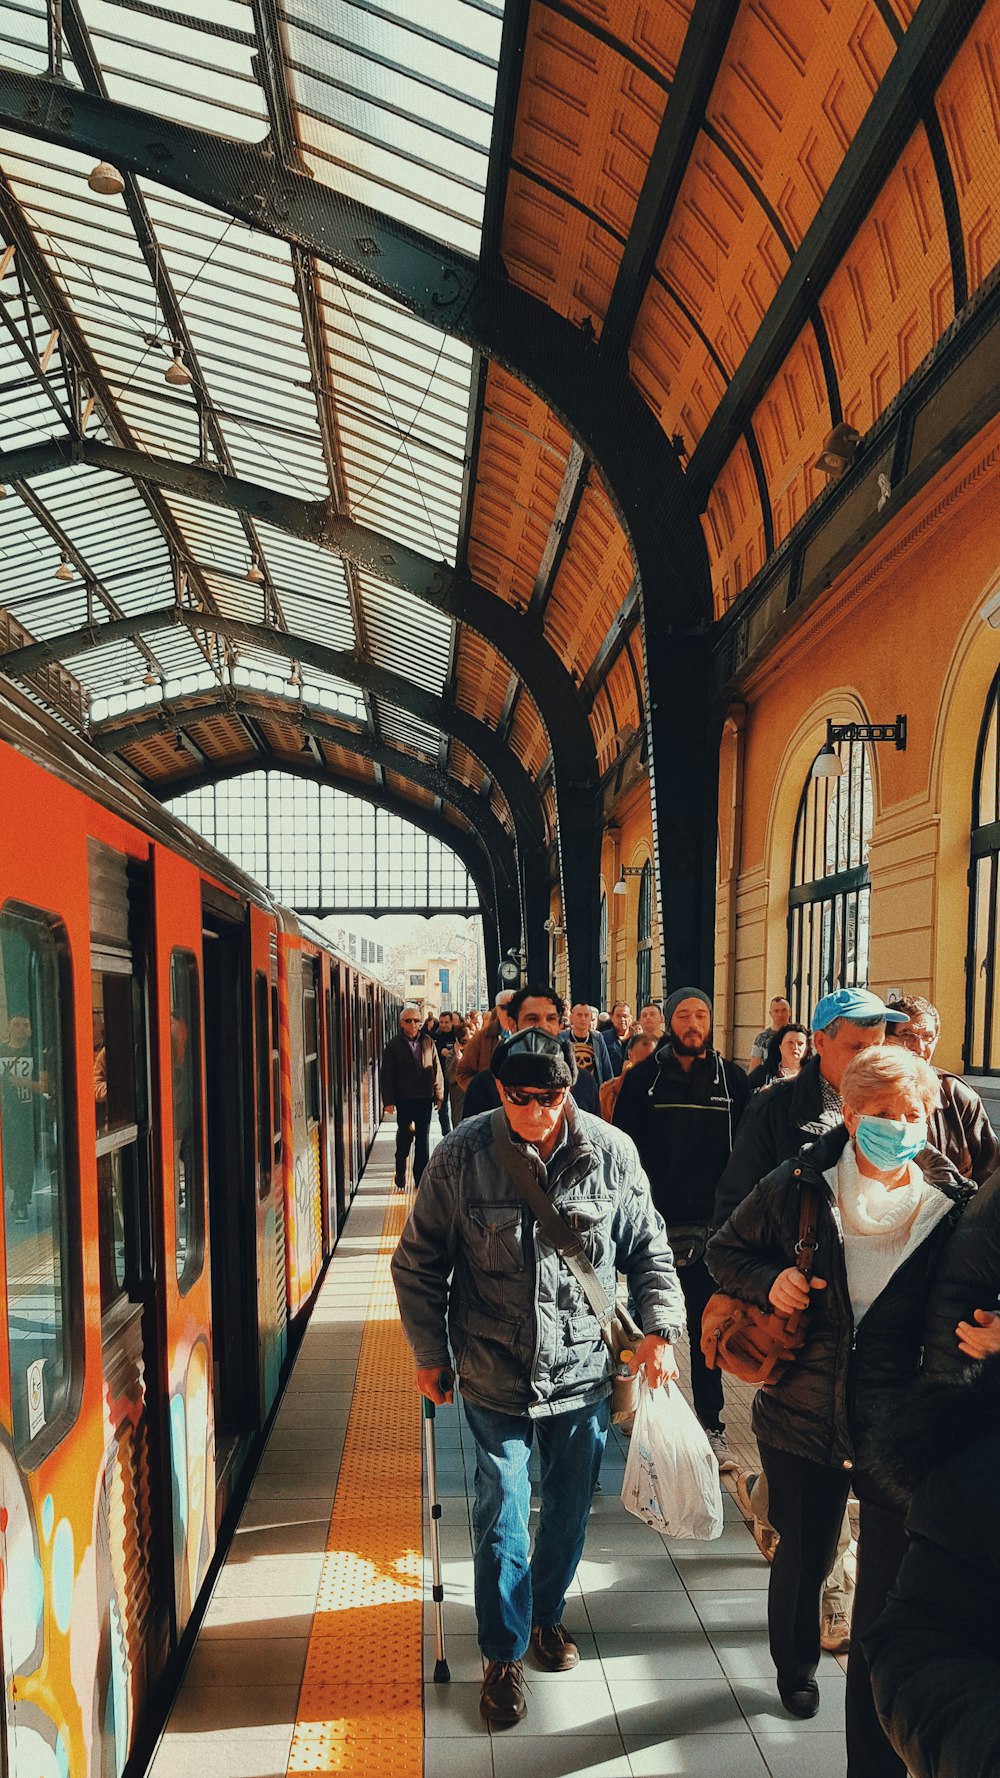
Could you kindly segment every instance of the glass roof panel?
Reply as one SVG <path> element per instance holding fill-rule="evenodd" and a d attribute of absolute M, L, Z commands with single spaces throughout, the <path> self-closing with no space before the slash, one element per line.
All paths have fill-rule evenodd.
<path fill-rule="evenodd" d="M 413 682 L 440 695 L 444 689 L 450 667 L 452 636 L 452 619 L 423 602 L 405 589 L 390 585 L 365 572 L 358 576 L 372 658 L 380 665 L 402 674 Z"/>
<path fill-rule="evenodd" d="M 161 19 L 152 9 L 106 0 L 78 0 L 110 97 L 181 123 L 193 125 L 247 141 L 258 142 L 268 133 L 267 106 L 253 69 L 254 43 L 252 6 L 227 0 L 223 8 L 211 8 L 221 22 L 223 12 L 233 22 L 234 36 L 194 29 L 181 16 Z"/>
<path fill-rule="evenodd" d="M 488 152 L 502 24 L 502 6 L 483 6 L 463 0 L 436 0 L 432 8 L 420 0 L 346 0 L 334 10 L 323 0 L 283 0 L 290 84 L 299 115 L 300 138 L 315 176 L 336 190 L 474 255 L 479 251 Z"/>

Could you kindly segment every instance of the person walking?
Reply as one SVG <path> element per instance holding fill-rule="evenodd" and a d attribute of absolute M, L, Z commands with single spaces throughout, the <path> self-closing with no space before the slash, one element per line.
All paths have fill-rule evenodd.
<path fill-rule="evenodd" d="M 750 1073 L 765 1062 L 773 1038 L 791 1021 L 791 1005 L 786 997 L 780 995 L 772 998 L 768 1007 L 769 1026 L 754 1036 L 746 1071 Z"/>
<path fill-rule="evenodd" d="M 480 1648 L 487 1662 L 479 1710 L 493 1727 L 510 1727 L 526 1716 L 522 1660 L 528 1650 L 545 1671 L 567 1671 L 578 1663 L 579 1651 L 561 1622 L 566 1594 L 577 1570 L 609 1425 L 612 1364 L 587 1298 L 519 1193 L 516 1172 L 527 1161 L 539 1185 L 569 1224 L 585 1230 L 589 1259 L 612 1299 L 619 1269 L 626 1277 L 647 1331 L 633 1358 L 652 1388 L 677 1377 L 672 1345 L 683 1325 L 683 1304 L 664 1228 L 632 1142 L 599 1119 L 577 1110 L 570 1097 L 574 1066 L 561 1041 L 535 1027 L 507 1038 L 492 1060 L 502 1108 L 464 1123 L 437 1147 L 391 1264 L 403 1327 L 415 1357 L 417 1389 L 437 1405 L 452 1401 L 456 1374 L 475 1447 L 474 1584 Z M 540 1510 L 533 1551 L 529 1549 L 529 1455 L 536 1438 L 541 1459 Z"/>
<path fill-rule="evenodd" d="M 625 1058 L 620 1072 L 600 1087 L 600 1114 L 608 1122 L 614 1122 L 614 1110 L 625 1076 L 633 1067 L 646 1060 L 654 1053 L 657 1046 L 655 1039 L 642 1033 L 637 1033 L 629 1038 L 626 1047 Z"/>
<path fill-rule="evenodd" d="M 778 1081 L 796 1078 L 810 1053 L 810 1034 L 806 1026 L 791 1022 L 774 1033 L 767 1048 L 764 1061 L 749 1073 L 748 1082 L 751 1092 L 755 1094 Z"/>
<path fill-rule="evenodd" d="M 736 1469 L 725 1438 L 723 1385 L 720 1373 L 707 1367 L 701 1349 L 701 1322 L 705 1306 L 715 1287 L 704 1260 L 717 1184 L 732 1151 L 734 1135 L 749 1097 L 746 1073 L 736 1064 L 725 1061 L 711 1045 L 713 1004 L 704 990 L 687 986 L 668 996 L 663 1011 L 667 1024 L 667 1039 L 648 1060 L 631 1069 L 624 1080 L 614 1110 L 614 1123 L 634 1139 L 651 1184 L 653 1199 L 666 1224 L 685 1300 L 691 1353 L 691 1381 L 694 1409 L 707 1433 L 722 1472 Z"/>
<path fill-rule="evenodd" d="M 528 984 L 514 993 L 505 1010 L 510 1030 L 540 1029 L 557 1038 L 569 1054 L 573 1049 L 568 1033 L 561 1028 L 565 1010 L 564 1001 L 554 990 L 541 985 Z M 463 1118 L 471 1118 L 485 1111 L 498 1108 L 501 1102 L 492 1064 L 479 1072 L 469 1084 L 463 1104 Z M 593 1074 L 577 1067 L 574 1059 L 571 1094 L 578 1108 L 596 1115 L 600 1114 L 599 1090 Z"/>
<path fill-rule="evenodd" d="M 623 1069 L 627 1045 L 632 1031 L 632 1016 L 630 1004 L 623 1001 L 616 1001 L 610 1009 L 608 1026 L 600 1028 L 614 1075 L 620 1075 Z"/>
<path fill-rule="evenodd" d="M 459 1086 L 466 1092 L 477 1074 L 488 1068 L 492 1054 L 502 1036 L 515 1028 L 509 1016 L 508 1009 L 516 990 L 507 989 L 497 992 L 493 1009 L 487 1021 L 471 1034 L 458 1065 L 457 1078 Z"/>
<path fill-rule="evenodd" d="M 396 1188 L 403 1191 L 406 1187 L 405 1170 L 410 1148 L 414 1146 L 414 1178 L 418 1185 L 428 1162 L 431 1110 L 440 1107 L 444 1093 L 444 1079 L 437 1045 L 432 1037 L 420 1029 L 421 1022 L 419 1009 L 411 1004 L 401 1009 L 398 1034 L 384 1049 L 381 1066 L 380 1087 L 385 1113 L 397 1117 L 394 1178 Z"/>
<path fill-rule="evenodd" d="M 919 1373 L 925 1306 L 937 1262 L 972 1190 L 942 1156 L 927 1146 L 928 1119 L 939 1099 L 938 1081 L 930 1066 L 901 1048 L 872 1046 L 860 1052 L 842 1074 L 842 1122 L 761 1179 L 709 1243 L 708 1264 L 720 1288 L 766 1310 L 806 1313 L 806 1341 L 784 1376 L 755 1396 L 752 1420 L 769 1486 L 769 1516 L 779 1536 L 769 1576 L 768 1628 L 779 1694 L 789 1714 L 809 1719 L 819 1708 L 820 1600 L 852 1483 L 861 1505 L 857 1584 L 846 1697 L 848 1778 L 904 1778 L 904 1770 L 880 1727 L 873 1702 L 862 1638 L 882 1610 L 905 1548 L 903 1513 L 871 1473 L 872 1443 L 899 1393 L 913 1386 Z M 814 1265 L 809 1279 L 797 1267 L 803 1192 L 808 1190 L 815 1206 Z"/>
<path fill-rule="evenodd" d="M 981 1185 L 1000 1167 L 1000 1142 L 980 1095 L 960 1077 L 936 1068 L 941 1091 L 941 1101 L 931 1120 L 930 1137 L 932 1144 L 948 1157 L 962 1175 Z M 887 1030 L 886 1040 L 899 1043 L 932 1064 L 942 1029 L 939 1010 L 923 996 L 898 996 L 889 1004 L 892 1010 L 906 1015 L 906 1020 Z"/>
<path fill-rule="evenodd" d="M 613 1076 L 614 1072 L 603 1037 L 594 1024 L 592 1008 L 583 1002 L 571 1006 L 570 1015 L 569 1035 L 579 1073 L 591 1073 L 598 1089 Z"/>

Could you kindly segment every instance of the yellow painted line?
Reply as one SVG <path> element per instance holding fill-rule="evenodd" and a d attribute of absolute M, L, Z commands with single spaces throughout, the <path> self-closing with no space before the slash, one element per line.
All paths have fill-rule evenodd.
<path fill-rule="evenodd" d="M 413 1198 L 393 1192 L 385 1213 L 358 1368 L 287 1772 L 293 1773 L 354 1775 L 358 1778 L 423 1778 L 422 1662 L 422 1425 L 418 1397 L 412 1388 L 413 1360 L 400 1325 L 389 1265 Z"/>

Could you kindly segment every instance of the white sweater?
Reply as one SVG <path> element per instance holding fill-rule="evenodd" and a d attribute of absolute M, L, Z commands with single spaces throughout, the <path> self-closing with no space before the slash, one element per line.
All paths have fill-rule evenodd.
<path fill-rule="evenodd" d="M 856 1327 L 896 1271 L 951 1208 L 951 1201 L 946 1194 L 927 1182 L 914 1161 L 908 1164 L 908 1182 L 892 1189 L 859 1171 L 853 1143 L 848 1141 L 836 1166 L 824 1173 L 834 1195 L 834 1208 L 843 1238 L 848 1288 Z"/>

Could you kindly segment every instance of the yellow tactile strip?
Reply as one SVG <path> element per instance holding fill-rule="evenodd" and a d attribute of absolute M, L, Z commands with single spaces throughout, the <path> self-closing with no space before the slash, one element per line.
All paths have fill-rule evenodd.
<path fill-rule="evenodd" d="M 361 1778 L 423 1778 L 422 1674 L 422 1584 L 421 1423 L 419 1400 L 412 1388 L 413 1362 L 398 1319 L 389 1265 L 408 1212 L 410 1197 L 393 1194 L 385 1215 L 329 1533 L 289 1762 L 288 1773 L 351 1774 Z"/>

